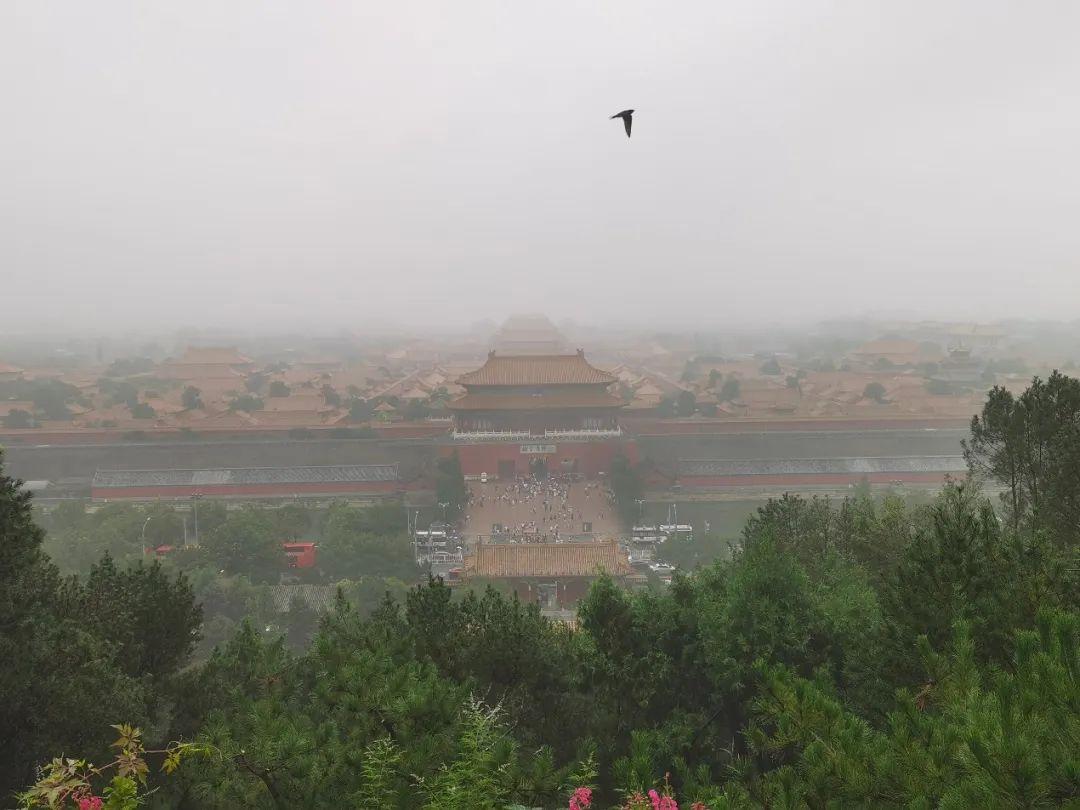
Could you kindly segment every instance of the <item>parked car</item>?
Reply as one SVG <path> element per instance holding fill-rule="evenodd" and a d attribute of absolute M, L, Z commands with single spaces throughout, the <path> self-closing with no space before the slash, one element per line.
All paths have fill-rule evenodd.
<path fill-rule="evenodd" d="M 671 574 L 676 570 L 676 566 L 662 561 L 658 561 L 650 564 L 649 569 L 655 573 L 663 575 L 664 574 Z"/>

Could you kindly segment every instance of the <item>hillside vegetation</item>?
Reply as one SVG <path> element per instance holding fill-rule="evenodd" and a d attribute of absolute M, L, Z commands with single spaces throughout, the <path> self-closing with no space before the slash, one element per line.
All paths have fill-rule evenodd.
<path fill-rule="evenodd" d="M 733 557 L 676 577 L 670 589 L 626 592 L 601 579 L 580 606 L 577 630 L 549 623 L 537 609 L 491 590 L 459 596 L 436 580 L 362 611 L 341 595 L 304 649 L 245 620 L 197 666 L 188 663 L 202 633 L 202 610 L 186 575 L 154 565 L 119 566 L 106 556 L 85 575 L 64 578 L 42 550 L 43 536 L 14 480 L 0 478 L 0 730 L 0 789 L 29 805 L 125 807 L 198 808 L 404 808 L 769 807 L 1043 807 L 1080 806 L 1080 381 L 1056 374 L 1017 397 L 995 388 L 973 425 L 966 451 L 972 475 L 947 486 L 929 506 L 858 498 L 837 502 L 789 495 L 764 505 L 746 524 Z M 1005 488 L 1000 502 L 979 489 L 987 480 Z"/>

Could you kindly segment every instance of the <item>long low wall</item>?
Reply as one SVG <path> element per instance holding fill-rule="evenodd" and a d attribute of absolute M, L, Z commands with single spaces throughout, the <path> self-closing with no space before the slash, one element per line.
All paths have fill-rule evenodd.
<path fill-rule="evenodd" d="M 5 446 L 6 473 L 23 479 L 63 482 L 63 488 L 75 494 L 90 494 L 90 481 L 96 470 L 183 469 L 398 463 L 403 482 L 430 475 L 436 455 L 458 448 L 466 474 L 498 474 L 499 460 L 514 462 L 515 470 L 526 471 L 532 454 L 522 452 L 520 443 L 464 445 L 447 440 L 415 439 L 384 440 L 319 437 L 311 439 L 238 439 L 215 441 L 170 440 L 77 445 L 26 444 Z M 661 474 L 674 479 L 679 461 L 691 459 L 777 459 L 959 455 L 961 440 L 967 436 L 967 429 L 892 427 L 870 430 L 779 430 L 756 423 L 754 432 L 644 436 L 629 442 L 535 442 L 556 445 L 555 454 L 542 454 L 553 468 L 574 444 L 582 473 L 590 475 L 609 470 L 612 447 L 636 446 L 638 457 L 655 462 Z"/>
<path fill-rule="evenodd" d="M 934 417 L 899 417 L 876 419 L 842 418 L 737 419 L 664 419 L 653 417 L 636 417 L 625 414 L 620 420 L 627 431 L 639 436 L 710 435 L 795 431 L 821 433 L 863 431 L 941 429 L 939 430 L 968 429 L 970 419 Z"/>
<path fill-rule="evenodd" d="M 851 473 L 734 475 L 724 476 L 687 476 L 680 478 L 679 483 L 685 489 L 705 489 L 779 487 L 790 488 L 832 486 L 844 486 L 866 482 L 873 484 L 889 484 L 897 482 L 938 487 L 944 484 L 949 472 L 881 472 L 879 473 L 857 474 Z"/>
<path fill-rule="evenodd" d="M 296 437 L 291 435 L 298 431 L 309 434 L 313 437 L 331 437 L 339 431 L 359 431 L 369 429 L 380 439 L 402 439 L 433 438 L 446 435 L 450 430 L 449 422 L 422 422 L 377 423 L 372 425 L 320 426 L 285 428 L 259 427 L 201 428 L 195 431 L 173 428 L 164 428 L 151 425 L 144 429 L 96 428 L 56 428 L 10 429 L 0 426 L 0 446 L 37 445 L 47 444 L 56 445 L 112 444 L 137 441 L 156 443 L 169 443 L 179 441 L 283 441 Z"/>
<path fill-rule="evenodd" d="M 846 457 L 768 459 L 734 459 L 730 458 L 686 460 L 680 461 L 677 471 L 680 477 L 754 476 L 758 475 L 841 474 L 857 475 L 911 473 L 966 473 L 967 464 L 961 455 L 935 456 L 906 456 L 869 457 L 865 456 Z"/>
<path fill-rule="evenodd" d="M 430 441 L 387 441 L 371 439 L 311 439 L 307 440 L 260 440 L 205 442 L 147 442 L 100 445 L 67 445 L 9 446 L 4 449 L 5 466 L 8 474 L 27 480 L 38 480 L 83 482 L 88 493 L 91 479 L 97 470 L 198 469 L 237 467 L 284 467 L 398 463 L 401 480 L 410 480 L 429 472 L 436 448 Z"/>
<path fill-rule="evenodd" d="M 755 433 L 655 436 L 642 436 L 635 439 L 640 455 L 674 471 L 677 462 L 695 459 L 787 459 L 814 458 L 917 456 L 931 457 L 961 455 L 961 441 L 969 435 L 966 429 L 885 429 L 870 431 L 818 432 L 804 431 L 771 431 Z"/>
<path fill-rule="evenodd" d="M 387 494 L 401 491 L 406 487 L 395 480 L 386 482 L 350 483 L 272 484 L 235 485 L 114 487 L 92 489 L 92 499 L 109 501 L 126 500 L 188 500 L 197 494 L 203 497 L 285 498 L 295 496 L 311 497 L 350 494 Z"/>

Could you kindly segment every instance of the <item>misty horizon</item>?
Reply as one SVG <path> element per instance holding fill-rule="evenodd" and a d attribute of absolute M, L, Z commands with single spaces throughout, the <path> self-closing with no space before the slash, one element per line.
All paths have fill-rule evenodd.
<path fill-rule="evenodd" d="M 13 1 L 0 10 L 0 55 L 6 75 L 0 148 L 4 183 L 0 251 L 7 306 L 2 332 L 199 328 L 271 331 L 459 328 L 526 310 L 594 326 L 717 328 L 804 324 L 874 312 L 957 321 L 1077 317 L 1080 169 L 1073 153 L 1080 120 L 1072 85 L 1080 64 L 1072 39 L 1080 8 L 1051 2 L 1016 13 L 1012 4 L 963 2 L 930 6 L 740 3 L 686 7 L 610 4 L 573 13 L 526 7 L 407 5 L 379 17 L 351 7 L 195 3 L 172 7 L 114 3 L 67 7 Z M 636 108 L 632 139 L 608 115 Z"/>

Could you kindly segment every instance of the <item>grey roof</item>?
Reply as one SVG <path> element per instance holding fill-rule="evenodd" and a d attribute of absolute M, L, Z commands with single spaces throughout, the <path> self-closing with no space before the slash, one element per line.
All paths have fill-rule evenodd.
<path fill-rule="evenodd" d="M 352 465 L 297 467 L 275 467 L 195 470 L 99 470 L 95 472 L 92 483 L 93 488 L 105 488 L 233 485 L 274 484 L 378 482 L 398 480 L 398 464 L 383 464 L 379 465 Z"/>
<path fill-rule="evenodd" d="M 914 473 L 924 472 L 963 473 L 968 469 L 962 456 L 918 457 L 865 457 L 786 459 L 781 460 L 761 459 L 681 460 L 678 464 L 679 474 L 683 476 L 743 476 L 766 475 L 829 474 Z"/>

